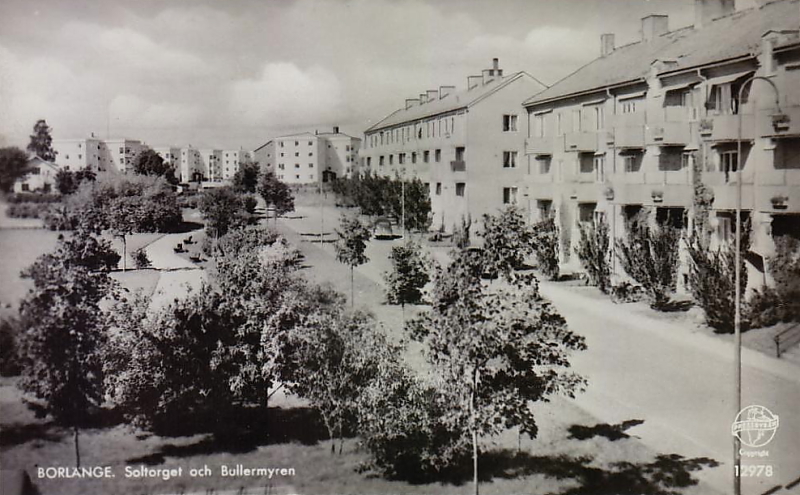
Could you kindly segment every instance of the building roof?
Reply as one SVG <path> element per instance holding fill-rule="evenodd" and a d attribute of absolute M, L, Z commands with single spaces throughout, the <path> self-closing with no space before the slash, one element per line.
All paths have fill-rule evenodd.
<path fill-rule="evenodd" d="M 348 135 L 348 134 L 340 132 L 335 133 L 333 132 L 322 132 L 317 135 L 319 136 L 328 138 L 335 137 L 339 137 L 352 139 L 357 140 L 361 140 L 360 138 Z"/>
<path fill-rule="evenodd" d="M 754 56 L 760 47 L 762 36 L 771 29 L 798 29 L 798 0 L 778 0 L 761 6 L 733 13 L 715 20 L 698 29 L 687 27 L 666 33 L 647 42 L 640 41 L 616 48 L 611 54 L 593 60 L 548 88 L 525 101 L 522 105 L 529 106 L 594 90 L 601 90 L 607 87 L 640 81 L 649 74 L 652 63 L 657 60 L 670 61 L 668 72 L 699 67 L 718 62 Z"/>
<path fill-rule="evenodd" d="M 451 112 L 472 106 L 521 77 L 527 77 L 540 84 L 540 82 L 525 72 L 518 72 L 508 76 L 496 78 L 475 88 L 455 92 L 448 94 L 442 98 L 422 104 L 415 105 L 407 109 L 403 108 L 392 113 L 366 130 L 367 133 L 396 125 L 419 120 Z M 547 86 L 542 84 L 543 88 Z"/>

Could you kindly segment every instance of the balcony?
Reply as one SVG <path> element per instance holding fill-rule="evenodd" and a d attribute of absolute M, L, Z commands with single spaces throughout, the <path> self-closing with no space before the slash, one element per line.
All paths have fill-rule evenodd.
<path fill-rule="evenodd" d="M 528 139 L 525 150 L 525 154 L 531 154 L 548 155 L 552 154 L 554 146 L 553 145 L 554 137 L 534 137 Z"/>
<path fill-rule="evenodd" d="M 777 110 L 772 110 L 760 111 L 758 115 L 757 128 L 757 135 L 763 137 L 772 137 L 795 136 L 800 135 L 800 106 L 790 106 L 792 107 L 782 108 L 781 118 L 777 116 Z"/>
<path fill-rule="evenodd" d="M 686 146 L 691 140 L 691 124 L 688 122 L 657 122 L 647 126 L 645 133 L 645 138 L 648 145 L 667 145 Z"/>
<path fill-rule="evenodd" d="M 594 152 L 598 149 L 598 132 L 576 132 L 574 133 L 569 133 L 565 135 L 565 151 Z"/>
<path fill-rule="evenodd" d="M 454 160 L 450 162 L 452 172 L 466 172 L 466 162 L 463 160 Z"/>
<path fill-rule="evenodd" d="M 645 129 L 644 125 L 627 125 L 625 126 L 620 126 L 615 128 L 615 146 L 619 148 L 643 148 L 645 144 Z"/>
<path fill-rule="evenodd" d="M 739 115 L 733 114 L 728 115 L 718 115 L 705 120 L 701 126 L 701 134 L 708 135 L 708 127 L 710 123 L 710 139 L 713 141 L 736 141 L 738 138 Z M 755 131 L 754 126 L 755 122 L 752 114 L 741 115 L 742 129 L 742 139 L 749 140 L 753 139 Z"/>

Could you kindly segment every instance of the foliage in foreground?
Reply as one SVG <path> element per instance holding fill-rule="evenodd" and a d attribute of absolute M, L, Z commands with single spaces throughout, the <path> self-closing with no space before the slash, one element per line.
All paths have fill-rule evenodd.
<path fill-rule="evenodd" d="M 775 254 L 767 259 L 767 265 L 774 281 L 774 285 L 765 287 L 755 290 L 749 302 L 752 327 L 763 327 L 773 325 L 780 322 L 800 322 L 800 240 L 789 236 L 783 236 L 775 239 L 776 249 Z"/>
<path fill-rule="evenodd" d="M 501 210 L 497 215 L 484 214 L 483 219 L 483 226 L 478 235 L 484 239 L 483 253 L 486 271 L 499 274 L 509 279 L 513 271 L 521 266 L 526 258 L 532 253 L 534 236 L 533 231 L 526 222 L 521 210 L 513 204 Z"/>
<path fill-rule="evenodd" d="M 539 222 L 533 226 L 533 250 L 536 257 L 538 269 L 551 280 L 558 280 L 560 273 L 558 248 L 559 250 L 559 232 L 554 217 Z"/>
<path fill-rule="evenodd" d="M 419 304 L 422 299 L 422 290 L 430 279 L 427 268 L 427 261 L 421 250 L 420 245 L 410 243 L 405 245 L 392 247 L 389 257 L 392 263 L 392 271 L 384 274 L 387 287 L 387 299 L 390 304 Z"/>

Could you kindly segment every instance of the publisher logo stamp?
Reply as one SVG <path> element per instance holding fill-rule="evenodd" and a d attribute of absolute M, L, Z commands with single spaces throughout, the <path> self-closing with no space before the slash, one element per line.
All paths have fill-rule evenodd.
<path fill-rule="evenodd" d="M 757 405 L 750 405 L 741 410 L 736 417 L 732 425 L 732 434 L 738 438 L 746 446 L 753 448 L 759 448 L 768 444 L 773 438 L 779 425 L 779 417 L 765 407 Z"/>

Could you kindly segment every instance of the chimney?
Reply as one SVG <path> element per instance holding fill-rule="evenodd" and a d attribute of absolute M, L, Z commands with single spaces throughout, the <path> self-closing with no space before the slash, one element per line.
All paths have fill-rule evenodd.
<path fill-rule="evenodd" d="M 436 100 L 438 96 L 438 91 L 436 90 L 427 90 L 427 98 L 428 102 L 431 102 Z"/>
<path fill-rule="evenodd" d="M 339 132 L 339 126 L 333 126 L 333 132 L 334 134 L 338 134 Z"/>
<path fill-rule="evenodd" d="M 605 57 L 610 54 L 615 50 L 615 35 L 612 33 L 601 34 L 601 56 Z"/>
<path fill-rule="evenodd" d="M 439 99 L 441 99 L 448 95 L 452 92 L 455 91 L 455 86 L 440 86 L 439 91 Z"/>
<path fill-rule="evenodd" d="M 482 84 L 486 84 L 490 82 L 494 79 L 494 70 L 492 69 L 484 69 L 482 72 Z"/>
<path fill-rule="evenodd" d="M 495 72 L 498 70 L 499 70 L 499 59 L 497 58 L 493 58 L 493 65 L 492 67 Z"/>
<path fill-rule="evenodd" d="M 695 0 L 695 21 L 694 26 L 697 30 L 707 25 L 712 21 L 717 18 L 731 14 L 735 12 L 735 0 Z"/>
<path fill-rule="evenodd" d="M 421 93 L 419 96 L 419 98 L 420 104 L 424 104 L 428 102 L 427 93 Z"/>
<path fill-rule="evenodd" d="M 648 42 L 668 32 L 668 15 L 658 15 L 654 14 L 642 18 L 642 41 Z"/>
<path fill-rule="evenodd" d="M 483 80 L 483 76 L 468 76 L 468 82 L 467 86 L 470 90 L 482 84 Z"/>
<path fill-rule="evenodd" d="M 406 99 L 405 102 L 405 109 L 407 110 L 410 108 L 414 106 L 418 106 L 420 104 L 420 100 L 418 99 Z"/>

